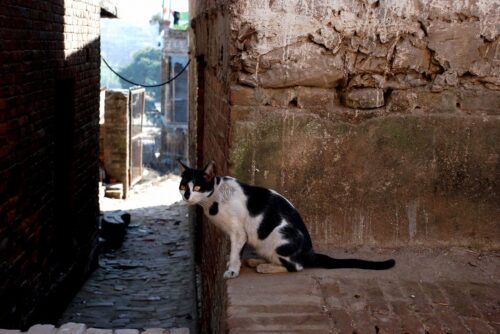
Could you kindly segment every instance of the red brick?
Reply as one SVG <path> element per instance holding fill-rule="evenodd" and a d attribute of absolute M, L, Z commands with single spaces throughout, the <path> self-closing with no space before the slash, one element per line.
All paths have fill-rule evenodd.
<path fill-rule="evenodd" d="M 367 297 L 367 301 L 368 307 L 372 314 L 389 314 L 390 310 L 382 291 L 378 286 L 376 282 L 372 282 L 366 289 Z"/>
<path fill-rule="evenodd" d="M 443 293 L 438 286 L 432 283 L 422 282 L 420 286 L 423 292 L 427 297 L 433 304 L 442 304 L 440 305 L 448 304 L 448 301 L 445 297 Z"/>
<path fill-rule="evenodd" d="M 479 317 L 480 315 L 479 311 L 474 305 L 471 298 L 469 296 L 466 285 L 456 282 L 449 281 L 443 283 L 440 285 L 443 290 L 446 291 L 447 297 L 450 302 L 451 307 L 459 314 L 463 316 L 468 316 Z"/>
<path fill-rule="evenodd" d="M 332 308 L 328 310 L 329 315 L 333 322 L 333 328 L 335 329 L 334 333 L 352 333 L 354 328 L 352 327 L 353 321 L 350 315 L 343 309 L 336 308 Z"/>
<path fill-rule="evenodd" d="M 413 308 L 416 312 L 423 313 L 432 313 L 433 309 L 430 304 L 430 300 L 428 300 L 424 293 L 417 282 L 406 281 L 402 281 L 401 284 L 402 288 L 405 292 L 407 301 Z"/>
<path fill-rule="evenodd" d="M 436 309 L 434 314 L 438 318 L 441 323 L 443 328 L 446 332 L 457 333 L 467 333 L 468 331 L 464 325 L 460 317 L 450 308 L 445 306 L 442 308 Z"/>
<path fill-rule="evenodd" d="M 446 332 L 445 328 L 438 317 L 433 313 L 434 314 L 420 314 L 420 318 L 426 331 L 429 333 L 434 333 L 438 334 L 443 333 L 441 334 L 446 334 Z"/>
<path fill-rule="evenodd" d="M 394 316 L 389 316 L 377 315 L 375 316 L 374 317 L 374 323 L 376 327 L 375 332 L 379 331 L 380 334 L 389 333 L 401 333 L 403 328 L 401 324 L 401 320 L 398 318 Z"/>
<path fill-rule="evenodd" d="M 398 301 L 394 301 L 390 303 L 395 314 L 399 316 L 402 326 L 403 330 L 409 333 L 423 333 L 424 329 L 423 325 L 416 313 L 411 309 L 407 303 Z"/>
<path fill-rule="evenodd" d="M 481 319 L 468 317 L 463 317 L 464 322 L 468 329 L 473 333 L 489 334 L 493 334 L 497 333 L 487 322 Z"/>

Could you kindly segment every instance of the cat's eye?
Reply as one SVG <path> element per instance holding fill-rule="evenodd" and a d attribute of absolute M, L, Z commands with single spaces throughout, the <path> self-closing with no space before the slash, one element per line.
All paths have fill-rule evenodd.
<path fill-rule="evenodd" d="M 181 185 L 180 188 L 180 190 L 184 191 L 185 189 L 186 191 L 186 186 L 185 185 Z"/>
<path fill-rule="evenodd" d="M 199 186 L 194 186 L 193 190 L 196 191 L 198 191 L 202 188 Z"/>

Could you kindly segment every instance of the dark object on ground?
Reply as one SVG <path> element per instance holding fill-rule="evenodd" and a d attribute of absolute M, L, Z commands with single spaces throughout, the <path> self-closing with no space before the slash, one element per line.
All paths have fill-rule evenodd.
<path fill-rule="evenodd" d="M 106 240 L 106 245 L 112 248 L 116 248 L 120 247 L 124 239 L 126 232 L 126 227 L 130 224 L 131 218 L 130 214 L 121 210 L 110 212 L 104 214 L 101 221 L 101 237 Z"/>

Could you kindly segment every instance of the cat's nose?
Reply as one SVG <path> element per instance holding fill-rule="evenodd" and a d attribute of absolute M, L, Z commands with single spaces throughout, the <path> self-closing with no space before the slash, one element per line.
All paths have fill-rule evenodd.
<path fill-rule="evenodd" d="M 190 196 L 190 191 L 189 189 L 185 191 L 184 196 L 185 200 L 188 200 Z"/>

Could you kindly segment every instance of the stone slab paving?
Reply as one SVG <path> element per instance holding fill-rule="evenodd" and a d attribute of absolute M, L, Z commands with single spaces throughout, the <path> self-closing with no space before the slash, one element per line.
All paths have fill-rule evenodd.
<path fill-rule="evenodd" d="M 500 333 L 500 316 L 499 253 L 493 252 L 482 253 L 466 249 L 454 248 L 446 250 L 417 249 L 384 251 L 378 250 L 359 250 L 354 253 L 335 251 L 325 252 L 332 256 L 343 257 L 356 256 L 373 259 L 396 258 L 397 264 L 395 268 L 385 271 L 376 271 L 345 269 L 330 270 L 318 269 L 307 269 L 300 273 L 266 275 L 255 273 L 253 269 L 244 268 L 239 278 L 228 281 L 228 325 L 230 333 L 376 333 Z"/>
<path fill-rule="evenodd" d="M 101 208 L 103 212 L 120 209 L 131 213 L 131 221 L 122 247 L 115 250 L 105 250 L 100 256 L 98 269 L 94 272 L 75 297 L 59 321 L 59 325 L 69 322 L 82 323 L 89 327 L 108 329 L 130 328 L 135 329 L 187 327 L 195 334 L 196 315 L 195 286 L 191 231 L 188 222 L 188 211 L 186 206 L 172 203 L 180 199 L 178 188 L 178 177 L 168 177 L 144 184 L 136 186 L 127 200 L 117 200 L 101 198 Z M 159 334 L 151 331 L 146 334 Z M 125 332 L 116 334 L 134 334 Z"/>
<path fill-rule="evenodd" d="M 136 329 L 121 329 L 113 330 L 109 329 L 89 328 L 84 324 L 76 323 L 66 323 L 57 328 L 53 325 L 45 324 L 38 324 L 33 326 L 26 332 L 22 332 L 19 330 L 10 330 L 0 329 L 0 334 L 190 334 L 189 328 L 174 328 L 170 329 L 156 328 L 152 328 L 142 331 L 142 332 Z"/>

